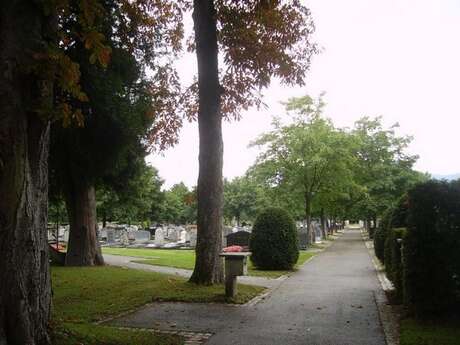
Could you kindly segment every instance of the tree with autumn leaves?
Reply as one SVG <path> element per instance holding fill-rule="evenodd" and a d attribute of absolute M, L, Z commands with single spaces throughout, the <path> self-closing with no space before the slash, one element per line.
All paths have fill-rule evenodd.
<path fill-rule="evenodd" d="M 218 255 L 221 249 L 222 211 L 222 146 L 221 123 L 223 117 L 240 117 L 240 111 L 261 103 L 260 91 L 275 77 L 288 84 L 302 84 L 315 46 L 309 40 L 313 27 L 308 10 L 297 1 L 196 1 L 192 3 L 154 0 L 106 2 L 94 0 L 33 2 L 25 0 L 2 2 L 0 14 L 0 63 L 3 69 L 0 84 L 0 188 L 2 195 L 0 202 L 1 251 L 0 268 L 2 279 L 0 290 L 0 343 L 49 344 L 47 328 L 51 299 L 46 230 L 47 219 L 48 159 L 50 122 L 60 121 L 65 128 L 84 126 L 94 114 L 94 102 L 81 81 L 80 58 L 87 58 L 94 68 L 107 68 L 114 50 L 119 48 L 132 54 L 138 63 L 154 72 L 154 78 L 148 89 L 152 103 L 147 113 L 155 119 L 145 141 L 163 148 L 177 141 L 176 134 L 182 120 L 178 105 L 175 101 L 177 81 L 172 64 L 158 65 L 171 51 L 180 48 L 181 25 L 173 25 L 187 7 L 193 11 L 198 69 L 198 82 L 190 87 L 182 99 L 190 117 L 197 113 L 200 135 L 200 171 L 198 185 L 198 232 L 197 261 L 191 280 L 196 283 L 211 284 L 222 280 L 222 269 Z M 158 27 L 168 27 L 171 37 L 158 35 Z M 91 187 L 86 184 L 88 204 L 93 208 Z M 225 64 L 219 70 L 218 59 L 219 50 Z M 94 231 L 91 225 L 84 225 L 88 233 Z M 117 20 L 109 21 L 120 12 Z"/>
<path fill-rule="evenodd" d="M 261 104 L 261 90 L 268 86 L 272 78 L 277 77 L 284 85 L 304 84 L 311 57 L 316 51 L 316 47 L 310 40 L 314 29 L 309 10 L 298 1 L 271 1 L 193 0 L 193 14 L 196 50 L 198 65 L 198 83 L 189 88 L 190 93 L 198 90 L 198 117 L 200 147 L 199 158 L 199 174 L 197 190 L 198 202 L 198 230 L 195 267 L 190 281 L 200 284 L 212 284 L 223 280 L 222 262 L 219 256 L 221 246 L 223 207 L 222 159 L 223 151 L 221 124 L 223 117 L 238 118 L 242 110 Z M 219 67 L 219 53 L 222 57 L 223 65 Z M 190 111 L 197 110 L 193 106 Z"/>

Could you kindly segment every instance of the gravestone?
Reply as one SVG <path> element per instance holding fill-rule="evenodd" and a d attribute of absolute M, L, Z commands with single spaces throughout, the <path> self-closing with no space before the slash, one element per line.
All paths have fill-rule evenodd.
<path fill-rule="evenodd" d="M 307 249 L 308 245 L 308 233 L 305 231 L 299 231 L 298 234 L 299 249 Z"/>
<path fill-rule="evenodd" d="M 227 240 L 226 245 L 229 246 L 235 245 L 245 247 L 249 247 L 250 235 L 250 233 L 246 231 L 239 231 L 229 234 L 226 238 Z"/>
<path fill-rule="evenodd" d="M 181 230 L 183 231 L 180 231 L 180 238 L 179 242 L 184 243 L 186 242 L 187 232 L 185 230 Z"/>
<path fill-rule="evenodd" d="M 137 231 L 133 231 L 132 234 L 133 232 L 135 242 L 142 243 L 144 243 L 150 241 L 150 238 L 151 236 L 149 231 L 139 230 Z"/>
<path fill-rule="evenodd" d="M 115 241 L 115 231 L 110 229 L 106 230 L 106 233 L 107 243 L 114 243 Z"/>
<path fill-rule="evenodd" d="M 154 241 L 155 245 L 162 246 L 164 243 L 164 232 L 163 228 L 157 228 L 155 232 L 155 237 Z"/>
<path fill-rule="evenodd" d="M 120 236 L 120 244 L 124 246 L 130 245 L 129 244 L 129 242 L 128 233 L 125 231 L 124 230 Z"/>
<path fill-rule="evenodd" d="M 191 247 L 195 247 L 197 242 L 197 232 L 192 230 L 190 233 L 190 245 Z"/>

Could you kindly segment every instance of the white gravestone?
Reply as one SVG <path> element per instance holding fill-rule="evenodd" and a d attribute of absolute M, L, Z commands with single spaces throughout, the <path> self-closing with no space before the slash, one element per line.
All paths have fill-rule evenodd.
<path fill-rule="evenodd" d="M 183 231 L 180 231 L 180 241 L 178 242 L 184 243 L 186 242 L 187 232 L 185 230 L 181 230 Z"/>
<path fill-rule="evenodd" d="M 164 230 L 161 228 L 157 228 L 155 232 L 155 237 L 154 241 L 155 245 L 156 245 L 160 246 L 164 244 Z"/>

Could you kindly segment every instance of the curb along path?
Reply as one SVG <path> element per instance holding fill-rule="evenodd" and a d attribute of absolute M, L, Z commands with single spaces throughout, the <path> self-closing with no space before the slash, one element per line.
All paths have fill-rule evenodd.
<path fill-rule="evenodd" d="M 327 249 L 286 279 L 282 280 L 272 292 L 257 303 L 239 307 L 216 304 L 153 303 L 131 314 L 108 322 L 114 326 L 144 328 L 166 331 L 185 331 L 191 334 L 213 334 L 208 340 L 202 339 L 207 344 L 232 345 L 385 345 L 385 339 L 378 312 L 375 297 L 381 290 L 372 262 L 359 230 L 348 230 Z"/>

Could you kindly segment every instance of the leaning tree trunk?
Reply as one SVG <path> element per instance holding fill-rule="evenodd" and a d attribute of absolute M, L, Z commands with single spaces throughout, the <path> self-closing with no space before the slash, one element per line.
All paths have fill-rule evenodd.
<path fill-rule="evenodd" d="M 213 0 L 194 0 L 194 11 L 193 15 L 198 66 L 199 106 L 198 122 L 199 128 L 199 172 L 197 192 L 198 198 L 196 262 L 190 281 L 199 284 L 211 284 L 223 281 L 223 274 L 222 261 L 219 255 L 222 245 L 222 229 L 223 185 L 222 179 L 223 149 L 220 106 L 221 89 L 218 77 L 218 55 L 216 21 L 216 15 Z"/>
<path fill-rule="evenodd" d="M 69 240 L 66 261 L 66 266 L 86 266 L 103 265 L 104 262 L 97 236 L 97 223 L 96 208 L 95 189 L 92 184 L 81 181 L 73 181 L 73 183 L 69 183 L 66 199 L 66 203 L 68 211 L 70 228 L 69 231 Z"/>
<path fill-rule="evenodd" d="M 49 124 L 47 120 L 39 118 L 38 111 L 45 111 L 52 107 L 53 86 L 51 81 L 41 78 L 32 67 L 37 64 L 36 54 L 42 53 L 46 45 L 54 41 L 56 30 L 56 18 L 54 14 L 46 16 L 40 2 L 15 0 L 17 1 L 2 1 L 0 7 L 0 183 L 0 345 L 16 344 L 43 345 L 50 343 L 47 327 L 50 315 L 51 293 L 48 253 L 47 228 L 48 174 Z"/>

